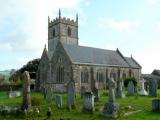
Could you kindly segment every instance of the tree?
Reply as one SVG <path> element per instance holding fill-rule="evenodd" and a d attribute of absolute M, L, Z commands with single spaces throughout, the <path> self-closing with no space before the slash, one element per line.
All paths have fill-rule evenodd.
<path fill-rule="evenodd" d="M 0 85 L 4 84 L 5 79 L 4 75 L 0 74 Z"/>
<path fill-rule="evenodd" d="M 20 67 L 19 72 L 22 74 L 24 71 L 28 71 L 30 73 L 30 77 L 33 79 L 37 78 L 36 77 L 36 72 L 37 72 L 40 60 L 39 57 L 38 59 L 34 59 L 30 61 L 25 65 L 21 68 Z"/>
<path fill-rule="evenodd" d="M 30 76 L 32 79 L 36 79 L 36 71 L 38 70 L 38 66 L 40 61 L 40 59 L 34 59 L 30 61 L 25 65 L 21 68 L 17 70 L 11 70 L 10 75 L 9 81 L 17 85 L 21 84 L 22 83 L 21 79 L 22 81 L 22 75 L 24 71 L 28 71 L 30 75 Z"/>

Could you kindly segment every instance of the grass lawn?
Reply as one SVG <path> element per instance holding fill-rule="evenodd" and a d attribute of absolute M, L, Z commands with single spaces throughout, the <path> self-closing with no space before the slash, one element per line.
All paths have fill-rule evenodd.
<path fill-rule="evenodd" d="M 104 91 L 101 91 L 100 96 L 100 100 L 99 102 L 95 102 L 95 106 L 96 112 L 92 114 L 91 113 L 83 112 L 82 113 L 83 101 L 78 94 L 76 98 L 76 109 L 72 110 L 69 112 L 67 108 L 67 100 L 66 94 L 63 94 L 63 106 L 62 108 L 58 108 L 56 107 L 54 97 L 55 99 L 55 93 L 53 96 L 53 101 L 51 104 L 47 104 L 45 100 L 43 99 L 43 95 L 40 93 L 32 93 L 32 96 L 37 96 L 42 99 L 42 103 L 39 107 L 40 111 L 40 115 L 32 114 L 29 116 L 28 116 L 28 120 L 33 120 L 31 119 L 38 120 L 42 120 L 46 119 L 46 112 L 49 106 L 52 108 L 53 114 L 52 118 L 51 119 L 55 120 L 59 120 L 60 117 L 68 118 L 71 120 L 111 120 L 111 118 L 107 118 L 101 115 L 101 111 L 100 111 L 107 100 L 108 102 L 108 98 Z M 132 106 L 134 110 L 141 110 L 140 112 L 127 116 L 124 117 L 124 116 L 117 118 L 117 120 L 160 120 L 160 111 L 159 113 L 155 113 L 151 111 L 151 102 L 154 97 L 144 96 L 127 96 L 126 98 L 120 99 L 116 99 L 117 103 L 119 103 L 121 108 L 123 108 L 126 106 Z M 15 104 L 20 105 L 22 101 L 22 97 L 21 97 L 9 99 L 8 100 L 6 92 L 0 92 L 0 104 L 11 105 Z M 0 116 L 0 120 L 14 120 L 27 119 L 23 116 L 9 115 L 4 118 L 5 117 Z"/>

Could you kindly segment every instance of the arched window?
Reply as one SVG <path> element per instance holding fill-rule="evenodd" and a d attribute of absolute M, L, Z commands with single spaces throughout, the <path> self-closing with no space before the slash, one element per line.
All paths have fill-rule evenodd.
<path fill-rule="evenodd" d="M 113 69 L 110 74 L 110 78 L 114 78 L 115 82 L 117 79 L 116 80 L 117 76 L 115 72 L 114 71 Z"/>
<path fill-rule="evenodd" d="M 57 67 L 57 72 L 56 79 L 58 83 L 63 83 L 64 81 L 64 67 L 60 65 L 60 66 Z"/>
<path fill-rule="evenodd" d="M 55 27 L 53 30 L 53 34 L 52 32 L 54 38 L 55 36 Z"/>
<path fill-rule="evenodd" d="M 124 81 L 126 78 L 126 73 L 122 73 L 124 74 L 122 76 Z"/>
<path fill-rule="evenodd" d="M 68 36 L 71 36 L 71 29 L 72 28 L 68 27 Z"/>
<path fill-rule="evenodd" d="M 84 83 L 88 83 L 88 70 L 82 70 L 81 73 L 81 82 Z"/>
<path fill-rule="evenodd" d="M 132 70 L 130 68 L 129 73 L 129 77 L 132 77 Z"/>
<path fill-rule="evenodd" d="M 103 77 L 103 72 L 99 71 L 98 70 L 96 77 L 97 75 L 97 82 L 103 82 L 104 76 Z"/>

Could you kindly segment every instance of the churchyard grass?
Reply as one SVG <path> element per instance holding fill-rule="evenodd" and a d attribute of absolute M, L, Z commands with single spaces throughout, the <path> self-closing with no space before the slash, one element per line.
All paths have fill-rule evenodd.
<path fill-rule="evenodd" d="M 39 106 L 38 107 L 40 110 L 40 114 L 38 115 L 34 114 L 28 115 L 28 118 L 29 120 L 34 118 L 34 120 L 45 120 L 43 119 L 47 118 L 46 113 L 49 106 L 52 108 L 53 114 L 51 119 L 55 120 L 59 120 L 60 117 L 68 118 L 71 120 L 106 120 L 106 117 L 102 116 L 100 111 L 108 99 L 107 94 L 105 91 L 101 91 L 100 94 L 100 98 L 99 102 L 95 102 L 95 106 L 96 112 L 94 113 L 82 112 L 83 105 L 83 101 L 80 97 L 80 95 L 77 95 L 76 98 L 76 108 L 70 111 L 68 110 L 67 105 L 67 98 L 66 94 L 62 94 L 63 100 L 63 106 L 62 108 L 58 108 L 56 105 L 55 100 L 55 96 L 56 94 L 53 95 L 53 100 L 51 104 L 47 104 L 45 100 L 43 99 L 43 103 Z M 122 110 L 126 112 L 131 111 L 129 110 L 122 109 L 127 106 L 132 106 L 133 110 L 141 110 L 140 112 L 127 116 L 123 116 L 116 119 L 121 120 L 160 120 L 160 113 L 155 113 L 151 111 L 151 105 L 152 99 L 155 97 L 143 96 L 127 96 L 126 98 L 120 99 L 122 98 L 116 99 L 116 102 L 120 104 Z M 22 97 L 20 97 L 8 99 L 7 96 L 6 92 L 0 92 L 0 104 L 9 105 L 20 105 L 22 102 Z M 25 119 L 25 117 L 23 115 L 19 116 L 13 115 L 9 115 L 5 117 L 1 117 L 0 115 L 0 120 L 4 120 L 2 119 L 9 120 L 16 120 Z M 43 98 L 43 96 L 41 93 L 34 93 L 34 92 L 30 95 L 32 96 L 36 96 L 42 98 Z M 107 120 L 109 120 L 112 118 L 107 118 Z M 160 96 L 160 92 L 159 90 L 159 94 Z"/>

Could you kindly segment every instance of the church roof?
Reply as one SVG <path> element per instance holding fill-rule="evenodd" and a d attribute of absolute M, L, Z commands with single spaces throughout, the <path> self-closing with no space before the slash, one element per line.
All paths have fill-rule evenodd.
<path fill-rule="evenodd" d="M 130 67 L 137 68 L 141 68 L 141 66 L 136 62 L 138 61 L 136 61 L 131 57 L 125 57 L 125 58 L 127 62 L 130 66 Z"/>
<path fill-rule="evenodd" d="M 154 75 L 160 76 L 160 70 L 154 69 L 152 73 Z"/>
<path fill-rule="evenodd" d="M 66 52 L 70 58 L 73 63 L 78 64 L 88 64 L 97 65 L 112 66 L 129 67 L 130 67 L 130 66 L 124 58 L 116 51 L 103 49 L 88 47 L 83 46 L 79 46 L 67 45 L 65 44 L 63 45 Z M 133 67 L 138 66 L 129 59 L 126 59 L 129 61 L 130 64 L 131 62 Z"/>
<path fill-rule="evenodd" d="M 160 77 L 156 75 L 150 74 L 142 74 L 141 77 L 145 79 L 151 79 L 160 80 Z"/>

